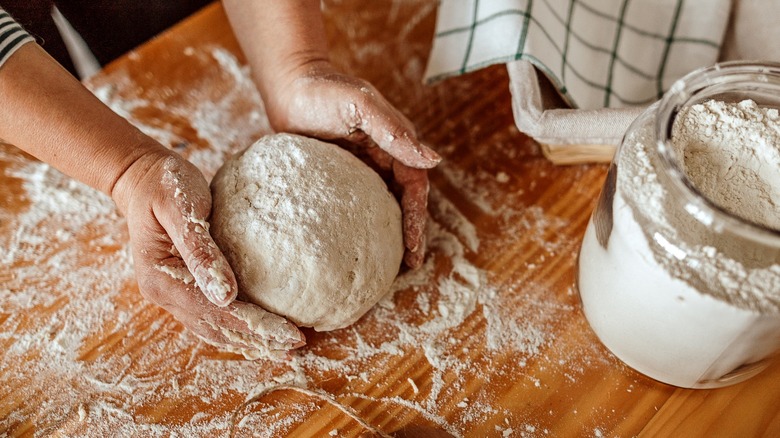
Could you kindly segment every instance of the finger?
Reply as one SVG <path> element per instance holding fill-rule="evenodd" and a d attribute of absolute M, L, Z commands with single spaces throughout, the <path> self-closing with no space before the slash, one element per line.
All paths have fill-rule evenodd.
<path fill-rule="evenodd" d="M 221 350 L 245 355 L 254 357 L 253 351 L 248 344 L 237 344 L 223 335 L 220 331 L 204 324 L 197 324 L 189 325 L 185 324 L 186 328 L 200 339 L 210 345 L 216 347 Z"/>
<path fill-rule="evenodd" d="M 395 179 L 401 187 L 402 191 L 401 198 L 401 206 L 403 213 L 403 225 L 404 241 L 406 249 L 404 256 L 404 261 L 410 268 L 415 269 L 421 266 L 424 259 L 426 246 L 425 235 L 425 228 L 427 220 L 427 203 L 429 187 L 429 183 L 426 170 L 408 167 L 397 161 L 392 164 Z"/>
<path fill-rule="evenodd" d="M 201 321 L 197 329 L 191 329 L 200 339 L 222 350 L 243 355 L 246 359 L 253 360 L 263 358 L 282 359 L 289 358 L 289 348 L 271 348 L 266 345 L 260 346 L 250 337 L 240 332 L 233 332 L 220 326 L 215 326 L 205 321 Z"/>
<path fill-rule="evenodd" d="M 251 335 L 250 344 L 255 345 L 257 339 L 262 339 L 261 345 L 257 348 L 265 347 L 271 350 L 290 350 L 305 345 L 305 338 L 302 332 L 291 322 L 283 317 L 267 311 L 260 306 L 240 301 L 236 301 L 224 308 L 218 308 L 204 316 L 205 320 L 219 327 L 223 327 L 235 333 L 245 333 Z"/>
<path fill-rule="evenodd" d="M 281 316 L 268 312 L 260 307 L 252 304 L 236 301 L 225 307 L 218 307 L 209 302 L 189 278 L 178 273 L 188 273 L 187 267 L 180 258 L 171 257 L 155 263 L 153 276 L 163 276 L 154 282 L 166 296 L 156 298 L 159 302 L 189 329 L 211 344 L 236 352 L 252 358 L 278 356 L 278 352 L 284 352 L 305 345 L 305 338 L 296 326 Z"/>
<path fill-rule="evenodd" d="M 213 346 L 220 350 L 243 355 L 246 359 L 253 360 L 264 358 L 286 358 L 289 352 L 280 350 L 268 352 L 259 350 L 246 343 L 237 342 L 233 339 L 227 337 L 216 327 L 201 323 L 190 326 L 186 326 L 188 330 L 194 334 L 201 340 L 208 344 Z"/>
<path fill-rule="evenodd" d="M 394 174 L 394 178 L 401 190 L 401 204 L 404 220 L 404 235 L 405 251 L 404 258 L 406 265 L 413 269 L 422 265 L 426 249 L 425 230 L 427 218 L 427 200 L 429 185 L 426 170 L 410 168 L 393 159 L 388 153 L 378 148 L 368 149 L 368 154 L 371 158 L 381 169 L 392 170 Z"/>
<path fill-rule="evenodd" d="M 360 92 L 364 93 L 364 98 L 358 103 L 349 103 L 346 110 L 348 119 L 351 127 L 350 131 L 359 129 L 366 134 L 381 148 L 387 152 L 394 158 L 411 167 L 425 169 L 434 167 L 441 161 L 441 157 L 433 150 L 419 141 L 417 137 L 412 123 L 388 102 L 375 90 L 363 87 Z"/>
<path fill-rule="evenodd" d="M 210 302 L 218 306 L 226 306 L 236 299 L 238 289 L 235 277 L 226 259 L 213 240 L 208 231 L 208 224 L 204 221 L 195 222 L 192 218 L 188 218 L 184 222 L 179 224 L 179 228 L 184 230 L 182 234 L 172 236 L 175 244 L 188 268 L 192 273 L 199 288 Z"/>
<path fill-rule="evenodd" d="M 226 340 L 229 347 L 234 347 L 228 351 L 242 353 L 247 359 L 268 358 L 280 358 L 285 357 L 288 351 L 305 345 L 305 337 L 296 326 L 284 318 L 266 311 L 260 307 L 252 304 L 235 301 L 225 308 L 221 308 L 210 305 L 210 309 L 202 315 L 199 324 L 202 328 L 206 328 L 219 335 L 210 337 L 210 339 L 220 339 Z"/>
<path fill-rule="evenodd" d="M 379 148 L 374 147 L 366 150 L 366 152 L 369 156 L 378 167 L 383 170 L 388 171 L 392 170 L 393 166 L 394 159 L 390 154 Z"/>
<path fill-rule="evenodd" d="M 149 258 L 147 250 L 143 253 L 134 255 L 140 291 L 145 298 L 169 312 L 190 331 L 209 343 L 228 351 L 240 351 L 249 349 L 252 345 L 228 338 L 215 328 L 202 324 L 196 309 L 201 306 L 192 303 L 192 297 L 214 308 L 220 309 L 208 302 L 203 295 L 195 289 L 194 279 L 181 258 L 171 256 L 162 260 Z"/>
<path fill-rule="evenodd" d="M 184 168 L 185 164 L 178 162 L 166 163 L 162 184 L 169 196 L 155 207 L 155 214 L 158 220 L 170 237 L 178 250 L 200 289 L 210 301 L 218 306 L 226 306 L 234 300 L 238 291 L 236 279 L 225 257 L 214 241 L 209 232 L 209 225 L 206 221 L 211 207 L 210 192 L 202 176 L 199 172 Z"/>

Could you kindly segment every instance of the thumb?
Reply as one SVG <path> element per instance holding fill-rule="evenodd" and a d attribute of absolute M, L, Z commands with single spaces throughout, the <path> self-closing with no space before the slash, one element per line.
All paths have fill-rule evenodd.
<path fill-rule="evenodd" d="M 238 289 L 234 274 L 227 260 L 209 233 L 209 224 L 205 221 L 211 209 L 211 199 L 209 190 L 200 173 L 178 173 L 166 166 L 166 173 L 162 184 L 173 196 L 172 203 L 170 197 L 166 197 L 165 201 L 156 205 L 154 213 L 159 222 L 168 234 L 199 288 L 209 301 L 222 308 L 233 302 L 237 295 Z"/>
<path fill-rule="evenodd" d="M 208 231 L 208 223 L 203 220 L 193 219 L 189 217 L 181 217 L 179 223 L 174 225 L 175 229 L 184 230 L 180 233 L 168 231 L 175 245 L 178 250 L 188 269 L 192 274 L 196 283 L 208 300 L 218 306 L 223 307 L 233 302 L 237 295 L 237 283 L 233 272 L 225 257 L 215 243 Z"/>

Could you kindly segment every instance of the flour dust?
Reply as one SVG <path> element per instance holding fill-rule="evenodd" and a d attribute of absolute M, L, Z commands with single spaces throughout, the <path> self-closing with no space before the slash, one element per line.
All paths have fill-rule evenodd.
<path fill-rule="evenodd" d="M 0 376 L 2 391 L 0 430 L 13 430 L 28 422 L 51 427 L 38 433 L 84 433 L 95 436 L 116 435 L 211 436 L 228 431 L 278 436 L 318 412 L 323 402 L 298 395 L 282 405 L 254 397 L 276 385 L 296 385 L 340 399 L 356 398 L 412 412 L 454 436 L 466 436 L 471 428 L 491 418 L 502 418 L 501 436 L 536 427 L 501 407 L 489 390 L 464 400 L 467 385 L 479 384 L 488 389 L 496 381 L 510 379 L 531 388 L 541 386 L 534 374 L 507 369 L 506 358 L 511 357 L 513 366 L 547 358 L 554 336 L 553 322 L 576 312 L 576 308 L 542 292 L 528 299 L 519 292 L 519 284 L 504 284 L 474 261 L 486 242 L 471 220 L 435 188 L 431 194 L 431 220 L 428 227 L 429 255 L 422 269 L 399 275 L 390 294 L 353 327 L 329 333 L 308 332 L 309 344 L 284 362 L 252 362 L 203 344 L 165 312 L 146 302 L 136 290 L 124 218 L 120 217 L 109 198 L 6 146 L 0 146 L 0 167 L 21 192 L 9 207 L 0 206 L 0 329 L 4 372 Z M 202 65 L 219 65 L 181 100 L 146 96 L 122 70 L 92 85 L 94 91 L 108 106 L 157 140 L 188 158 L 210 179 L 226 157 L 270 131 L 260 99 L 247 71 L 230 52 L 218 47 L 202 47 L 184 52 Z M 550 238 L 564 223 L 536 207 L 495 207 L 490 193 L 472 190 L 481 185 L 472 178 L 493 178 L 492 184 L 503 185 L 508 178 L 482 174 L 463 178 L 455 188 L 498 219 L 503 232 L 516 232 L 519 227 L 538 235 L 550 254 L 572 248 L 573 243 Z M 575 351 L 551 365 L 565 370 L 575 380 L 590 360 L 602 360 L 597 352 Z M 151 119 L 139 115 L 162 110 L 174 117 Z M 461 176 L 455 167 L 443 169 L 454 180 Z M 371 395 L 378 384 L 388 395 Z"/>

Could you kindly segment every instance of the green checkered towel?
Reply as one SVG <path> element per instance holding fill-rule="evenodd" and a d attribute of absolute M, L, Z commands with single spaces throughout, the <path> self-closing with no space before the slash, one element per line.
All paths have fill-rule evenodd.
<path fill-rule="evenodd" d="M 441 0 L 437 16 L 436 32 L 426 74 L 426 80 L 431 81 L 475 70 L 493 64 L 521 60 L 528 61 L 545 74 L 572 107 L 584 109 L 641 106 L 657 100 L 674 81 L 697 68 L 713 64 L 718 60 L 721 44 L 731 8 L 731 0 Z"/>

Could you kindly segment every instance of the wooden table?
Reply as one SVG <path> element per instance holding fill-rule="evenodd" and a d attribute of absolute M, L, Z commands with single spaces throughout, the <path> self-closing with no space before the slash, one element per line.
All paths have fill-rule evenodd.
<path fill-rule="evenodd" d="M 421 137 L 446 158 L 432 173 L 432 243 L 427 270 L 402 276 L 406 284 L 352 328 L 329 333 L 306 332 L 309 342 L 290 362 L 247 361 L 199 342 L 169 315 L 140 298 L 133 278 L 124 223 L 106 198 L 76 184 L 7 145 L 0 146 L 0 427 L 7 435 L 180 436 L 357 436 L 367 431 L 353 416 L 384 433 L 399 436 L 780 436 L 780 365 L 776 365 L 747 382 L 718 390 L 682 390 L 653 381 L 624 366 L 599 343 L 581 313 L 575 282 L 576 251 L 607 169 L 603 165 L 555 167 L 543 158 L 537 146 L 514 128 L 505 68 L 498 66 L 429 86 L 420 83 L 436 19 L 434 1 L 326 1 L 325 12 L 333 59 L 346 70 L 370 80 L 418 126 Z M 190 158 L 210 177 L 226 156 L 270 130 L 221 7 L 215 4 L 109 66 L 87 84 L 107 103 L 159 140 Z M 308 387 L 309 394 L 283 388 L 266 394 L 263 390 L 280 384 Z"/>

